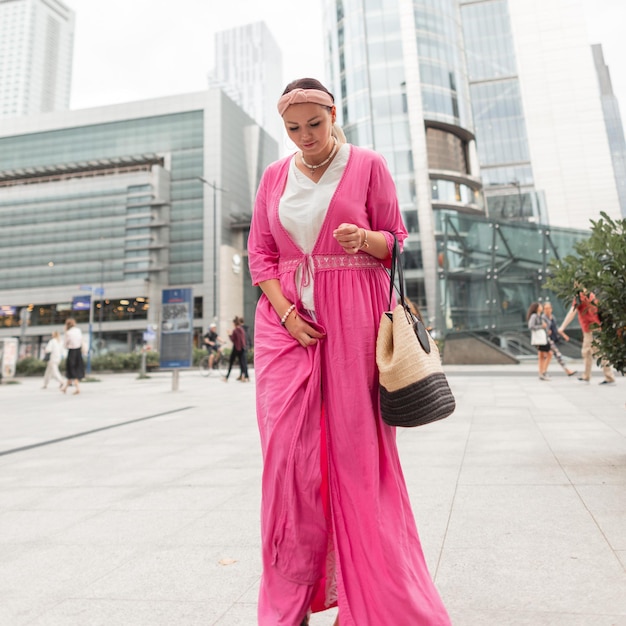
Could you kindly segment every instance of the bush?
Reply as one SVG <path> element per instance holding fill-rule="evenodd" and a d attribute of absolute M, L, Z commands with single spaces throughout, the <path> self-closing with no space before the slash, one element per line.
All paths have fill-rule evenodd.
<path fill-rule="evenodd" d="M 18 361 L 16 365 L 16 374 L 23 376 L 43 376 L 46 368 L 46 362 L 40 359 L 33 357 L 27 357 Z"/>
<path fill-rule="evenodd" d="M 131 353 L 109 353 L 101 355 L 91 356 L 91 371 L 111 371 L 115 372 L 130 371 L 139 371 L 141 367 L 142 352 L 137 352 Z M 46 362 L 33 357 L 27 357 L 17 362 L 16 374 L 23 376 L 43 376 L 46 368 Z M 155 351 L 147 351 L 146 356 L 146 370 L 158 369 L 160 362 L 160 354 Z M 206 350 L 193 347 L 192 366 L 198 366 L 201 359 L 207 354 Z M 223 353 L 226 359 L 230 358 L 231 348 L 223 348 Z M 247 355 L 249 363 L 253 363 L 253 349 L 249 349 Z M 64 374 L 64 361 L 59 366 L 60 371 Z M 84 357 L 86 367 L 88 360 Z"/>
<path fill-rule="evenodd" d="M 142 356 L 140 352 L 135 352 L 131 353 L 109 353 L 91 357 L 91 371 L 112 371 L 116 372 L 129 371 L 139 371 L 141 366 L 141 360 Z M 32 357 L 28 357 L 18 361 L 16 368 L 16 374 L 24 376 L 39 376 L 44 374 L 46 367 L 46 363 L 42 360 Z M 147 369 L 153 369 L 158 368 L 159 362 L 159 352 L 151 351 L 146 353 L 146 361 Z M 63 375 L 65 369 L 64 361 L 59 364 L 59 369 Z M 85 366 L 87 365 L 87 360 L 84 356 Z"/>
<path fill-rule="evenodd" d="M 601 213 L 602 219 L 592 222 L 591 238 L 578 243 L 575 247 L 576 254 L 552 262 L 550 268 L 551 275 L 545 286 L 563 300 L 568 309 L 579 290 L 587 290 L 594 293 L 598 300 L 598 312 L 602 323 L 595 336 L 594 343 L 601 357 L 605 358 L 622 374 L 626 374 L 626 271 L 626 219 L 613 220 L 605 213 Z"/>
<path fill-rule="evenodd" d="M 114 371 L 135 371 L 139 369 L 142 356 L 138 353 L 109 353 L 92 357 L 91 362 L 92 371 L 101 371 L 105 370 Z"/>

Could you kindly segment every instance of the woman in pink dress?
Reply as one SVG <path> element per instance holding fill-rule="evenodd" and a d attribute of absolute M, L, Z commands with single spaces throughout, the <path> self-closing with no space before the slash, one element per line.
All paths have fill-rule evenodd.
<path fill-rule="evenodd" d="M 315 79 L 301 79 L 288 85 L 277 106 L 288 134 L 300 151 L 267 167 L 257 193 L 248 247 L 251 276 L 263 293 L 257 305 L 255 324 L 255 363 L 258 422 L 264 462 L 262 486 L 262 548 L 263 568 L 257 617 L 260 626 L 299 626 L 309 623 L 309 614 L 337 606 L 340 626 L 443 626 L 451 623 L 426 566 L 397 453 L 394 428 L 384 425 L 380 416 L 375 348 L 379 319 L 388 306 L 390 253 L 394 235 L 402 243 L 407 235 L 401 219 L 394 183 L 380 154 L 348 144 L 335 122 L 334 97 Z"/>

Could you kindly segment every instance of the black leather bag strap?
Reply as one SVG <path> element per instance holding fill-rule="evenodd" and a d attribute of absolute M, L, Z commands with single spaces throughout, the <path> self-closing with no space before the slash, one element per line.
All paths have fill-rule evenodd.
<path fill-rule="evenodd" d="M 390 271 L 390 289 L 388 309 L 390 312 L 392 309 L 392 303 L 394 287 L 397 290 L 400 297 L 400 303 L 406 308 L 407 304 L 405 299 L 403 269 L 400 255 L 399 246 L 397 239 L 394 234 L 394 240 L 392 252 L 392 257 Z M 399 286 L 395 286 L 396 272 L 397 272 Z"/>
<path fill-rule="evenodd" d="M 398 241 L 394 234 L 394 243 L 392 253 L 392 259 L 390 271 L 390 289 L 389 302 L 387 315 L 393 322 L 392 309 L 392 301 L 394 286 L 399 295 L 399 303 L 401 303 L 408 321 L 413 327 L 415 333 L 422 348 L 426 353 L 430 353 L 431 349 L 428 334 L 420 315 L 415 315 L 405 297 L 403 270 Z M 395 285 L 396 271 L 398 278 L 398 286 Z"/>

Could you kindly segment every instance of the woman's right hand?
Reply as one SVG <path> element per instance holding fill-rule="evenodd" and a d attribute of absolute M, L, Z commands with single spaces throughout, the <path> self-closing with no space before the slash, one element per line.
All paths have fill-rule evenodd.
<path fill-rule="evenodd" d="M 294 310 L 288 317 L 284 325 L 293 338 L 297 340 L 300 345 L 305 348 L 316 344 L 318 340 L 324 338 L 324 334 L 319 332 L 310 325 Z"/>

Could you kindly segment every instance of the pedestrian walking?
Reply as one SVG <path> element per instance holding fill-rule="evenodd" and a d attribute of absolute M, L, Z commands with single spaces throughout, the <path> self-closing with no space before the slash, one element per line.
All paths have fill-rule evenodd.
<path fill-rule="evenodd" d="M 71 383 L 75 387 L 74 395 L 80 394 L 79 381 L 85 376 L 85 369 L 82 354 L 82 333 L 73 318 L 68 318 L 65 324 L 64 345 L 67 350 L 66 365 L 66 382 L 61 386 L 61 390 L 64 394 Z"/>
<path fill-rule="evenodd" d="M 581 353 L 584 363 L 584 373 L 578 380 L 585 382 L 590 382 L 593 362 L 597 355 L 597 349 L 593 346 L 594 333 L 600 329 L 601 323 L 598 313 L 597 300 L 595 294 L 578 285 L 580 289 L 573 300 L 572 305 L 559 329 L 563 332 L 571 322 L 577 316 L 583 335 Z M 605 379 L 599 383 L 602 385 L 613 384 L 615 380 L 612 368 L 606 360 L 602 360 L 600 365 Z"/>
<path fill-rule="evenodd" d="M 51 338 L 47 343 L 44 351 L 47 356 L 46 371 L 45 369 L 42 389 L 46 389 L 51 379 L 53 379 L 59 382 L 60 386 L 63 386 L 64 380 L 59 370 L 59 365 L 62 359 L 63 350 L 60 339 L 60 334 L 56 331 L 52 331 Z"/>
<path fill-rule="evenodd" d="M 381 419 L 375 351 L 377 329 L 389 299 L 389 268 L 394 237 L 402 244 L 406 237 L 394 183 L 383 157 L 373 151 L 348 144 L 336 121 L 334 97 L 318 80 L 306 78 L 290 83 L 277 103 L 287 134 L 299 151 L 270 165 L 263 174 L 255 202 L 248 247 L 251 278 L 262 290 L 255 315 L 255 372 L 257 415 L 264 462 L 262 482 L 262 573 L 258 609 L 259 626 L 301 626 L 309 623 L 309 615 L 338 605 L 337 625 L 447 626 L 451 622 L 427 569 L 399 460 L 394 430 Z"/>
<path fill-rule="evenodd" d="M 547 371 L 552 356 L 551 349 L 549 342 L 547 329 L 548 325 L 542 315 L 543 309 L 543 305 L 538 302 L 533 302 L 529 307 L 526 318 L 528 327 L 531 332 L 531 344 L 536 347 L 538 355 L 538 361 L 539 379 L 543 381 L 550 380 Z"/>
<path fill-rule="evenodd" d="M 553 308 L 551 302 L 545 302 L 543 306 L 543 317 L 548 325 L 547 328 L 548 340 L 552 354 L 568 376 L 574 376 L 577 372 L 569 368 L 565 362 L 564 358 L 558 347 L 558 343 L 562 340 L 569 341 L 569 337 L 565 332 L 560 330 L 556 321 L 553 315 Z"/>
<path fill-rule="evenodd" d="M 243 317 L 239 317 L 239 325 L 243 332 L 244 342 L 240 355 L 240 367 L 241 373 L 238 379 L 243 382 L 249 382 L 248 363 L 247 364 L 248 356 L 248 349 L 251 344 L 248 328 Z"/>
<path fill-rule="evenodd" d="M 233 320 L 233 329 L 229 335 L 229 337 L 233 345 L 230 356 L 227 374 L 222 379 L 227 382 L 231 372 L 234 363 L 238 362 L 241 368 L 239 380 L 242 380 L 244 373 L 244 369 L 241 365 L 241 360 L 243 352 L 245 348 L 245 335 L 244 331 L 241 327 L 240 318 L 237 315 Z M 247 377 L 247 367 L 246 369 L 246 379 Z"/>

